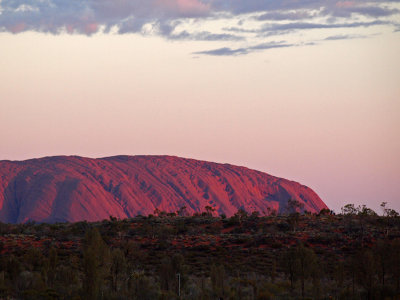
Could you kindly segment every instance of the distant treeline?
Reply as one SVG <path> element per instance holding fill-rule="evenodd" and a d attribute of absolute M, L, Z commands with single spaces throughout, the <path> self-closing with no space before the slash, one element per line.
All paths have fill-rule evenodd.
<path fill-rule="evenodd" d="M 188 217 L 185 207 L 174 213 L 156 210 L 152 215 L 120 220 L 112 216 L 107 220 L 91 223 L 87 222 L 47 224 L 43 223 L 9 224 L 0 223 L 0 299 L 136 299 L 140 300 L 169 299 L 259 299 L 400 299 L 400 215 L 382 203 L 382 215 L 378 214 L 365 206 L 345 205 L 338 215 L 327 209 L 317 214 L 302 212 L 302 207 L 295 201 L 289 201 L 286 215 L 278 215 L 271 211 L 266 217 L 258 212 L 249 213 L 240 209 L 233 217 L 214 216 L 213 207 L 206 207 L 204 212 Z"/>

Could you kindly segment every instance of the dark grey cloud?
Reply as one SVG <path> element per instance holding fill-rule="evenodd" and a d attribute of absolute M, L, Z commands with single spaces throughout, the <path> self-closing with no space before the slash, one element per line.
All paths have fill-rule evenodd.
<path fill-rule="evenodd" d="M 303 11 L 305 10 L 290 12 L 284 11 L 278 10 L 280 11 L 273 11 L 265 13 L 255 18 L 260 21 L 262 21 L 268 20 L 269 21 L 281 21 L 292 20 L 290 21 L 296 20 L 311 19 L 316 16 L 318 15 L 314 13 L 309 11 Z"/>

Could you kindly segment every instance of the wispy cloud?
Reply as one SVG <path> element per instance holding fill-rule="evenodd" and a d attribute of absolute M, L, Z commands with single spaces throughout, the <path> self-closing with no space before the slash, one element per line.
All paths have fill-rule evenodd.
<path fill-rule="evenodd" d="M 261 31 L 270 31 L 274 32 L 281 31 L 295 30 L 316 29 L 326 29 L 349 28 L 368 27 L 380 25 L 386 25 L 390 23 L 388 22 L 376 20 L 371 22 L 360 22 L 338 23 L 331 24 L 321 23 L 312 23 L 302 22 L 298 23 L 298 22 L 293 23 L 281 24 L 269 24 L 264 27 Z"/>
<path fill-rule="evenodd" d="M 221 56 L 233 56 L 247 54 L 248 52 L 249 51 L 245 48 L 242 48 L 232 49 L 228 47 L 221 47 L 223 48 L 219 48 L 211 50 L 207 50 L 203 51 L 195 52 L 192 54 L 202 55 Z"/>
<path fill-rule="evenodd" d="M 207 50 L 198 52 L 194 52 L 193 54 L 201 55 L 222 56 L 234 56 L 246 54 L 256 51 L 272 49 L 279 48 L 286 48 L 288 47 L 299 46 L 295 44 L 291 44 L 283 42 L 271 42 L 269 43 L 265 43 L 259 44 L 252 46 L 233 49 L 228 47 L 225 47 L 211 50 Z"/>
<path fill-rule="evenodd" d="M 324 39 L 326 41 L 333 40 L 331 41 L 338 40 L 343 40 L 352 39 L 365 38 L 368 36 L 362 35 L 332 35 L 334 36 L 329 36 Z"/>
<path fill-rule="evenodd" d="M 376 21 L 364 22 L 348 22 L 344 23 L 340 22 L 335 23 L 307 22 L 296 22 L 274 23 L 268 23 L 263 25 L 259 28 L 255 29 L 245 29 L 237 26 L 229 27 L 224 28 L 225 31 L 240 34 L 253 34 L 257 37 L 262 38 L 283 35 L 287 35 L 297 31 L 305 31 L 317 29 L 341 29 L 362 28 L 366 28 L 375 26 L 386 25 L 391 25 L 395 26 L 395 24 L 389 21 L 375 20 Z M 345 34 L 341 34 L 342 37 Z M 350 36 L 348 33 L 347 36 Z M 354 34 L 351 36 L 355 36 Z M 362 36 L 366 37 L 365 35 Z"/>
<path fill-rule="evenodd" d="M 235 41 L 244 40 L 245 38 L 241 36 L 223 33 L 222 34 L 218 34 L 204 31 L 191 33 L 186 31 L 182 31 L 177 34 L 171 34 L 167 36 L 169 39 L 178 40 L 189 40 L 210 41 Z"/>

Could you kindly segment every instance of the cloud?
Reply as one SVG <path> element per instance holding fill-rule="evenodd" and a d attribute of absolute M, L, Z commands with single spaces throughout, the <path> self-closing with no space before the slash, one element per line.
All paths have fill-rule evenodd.
<path fill-rule="evenodd" d="M 198 0 L 157 0 L 155 3 L 155 7 L 160 8 L 165 11 L 173 15 L 176 14 L 180 16 L 187 17 L 191 17 L 207 15 L 210 9 L 210 5 L 202 2 Z"/>
<path fill-rule="evenodd" d="M 230 32 L 243 33 L 252 33 L 259 37 L 267 37 L 287 34 L 292 33 L 295 31 L 303 30 L 324 29 L 334 29 L 359 28 L 363 27 L 366 28 L 374 26 L 393 24 L 391 22 L 385 21 L 375 20 L 377 21 L 365 22 L 360 22 L 338 23 L 322 23 L 300 22 L 274 23 L 268 23 L 262 26 L 261 28 L 249 30 L 238 27 L 231 27 L 225 28 L 223 29 Z"/>
<path fill-rule="evenodd" d="M 332 36 L 329 36 L 324 39 L 325 40 L 327 41 L 332 40 L 341 40 L 354 39 L 361 38 L 365 38 L 368 36 L 362 35 L 336 35 Z"/>
<path fill-rule="evenodd" d="M 41 0 L 0 0 L 0 30 L 16 34 L 25 31 L 34 31 L 55 34 L 84 34 L 89 36 L 98 32 L 119 34 L 136 33 L 147 35 L 158 35 L 170 40 L 193 40 L 224 43 L 221 47 L 201 53 L 209 55 L 243 55 L 256 50 L 250 46 L 240 47 L 236 44 L 239 40 L 243 44 L 265 44 L 271 37 L 286 34 L 294 34 L 298 31 L 306 31 L 316 29 L 330 30 L 341 29 L 345 32 L 340 35 L 349 36 L 346 30 L 367 28 L 382 25 L 389 26 L 398 31 L 398 24 L 395 20 L 400 13 L 400 0 L 356 0 L 352 1 L 324 0 L 198 0 Z"/>
<path fill-rule="evenodd" d="M 271 43 L 265 43 L 256 45 L 248 48 L 248 49 L 253 51 L 258 50 L 262 50 L 278 48 L 283 48 L 297 46 L 294 44 L 289 44 L 281 42 L 279 43 L 273 42 L 269 42 Z"/>
<path fill-rule="evenodd" d="M 233 56 L 247 54 L 248 52 L 249 51 L 245 48 L 242 48 L 232 49 L 228 47 L 222 47 L 224 48 L 220 48 L 211 50 L 202 51 L 198 52 L 194 52 L 193 54 L 202 55 L 221 56 Z"/>
<path fill-rule="evenodd" d="M 218 0 L 209 1 L 213 4 L 213 9 L 221 11 L 226 11 L 236 15 L 236 14 L 240 14 L 260 12 L 266 12 L 262 17 L 263 19 L 276 20 L 280 18 L 288 17 L 289 19 L 296 18 L 300 18 L 316 10 L 323 10 L 325 14 L 335 15 L 342 13 L 348 14 L 354 12 L 365 15 L 377 17 L 390 15 L 399 13 L 398 9 L 392 9 L 387 7 L 383 7 L 383 4 L 387 6 L 393 3 L 399 3 L 399 0 L 376 1 L 370 0 L 343 1 L 327 0 L 300 0 L 296 1 L 290 0 L 279 0 L 281 1 L 267 0 L 263 1 L 257 0 L 244 0 L 240 1 Z"/>
<path fill-rule="evenodd" d="M 296 46 L 300 45 L 286 43 L 284 42 L 268 42 L 270 43 L 266 43 L 258 44 L 253 46 L 245 47 L 234 49 L 227 47 L 219 48 L 211 50 L 207 50 L 198 52 L 191 53 L 194 54 L 199 55 L 222 56 L 233 56 L 242 55 L 257 51 L 278 48 L 284 48 Z"/>
<path fill-rule="evenodd" d="M 231 27 L 224 27 L 222 28 L 224 31 L 242 33 L 257 33 L 261 31 L 258 29 L 248 29 L 235 26 Z"/>
<path fill-rule="evenodd" d="M 199 18 L 208 15 L 210 7 L 209 4 L 204 3 L 199 0 L 150 0 L 144 1 L 134 0 L 130 1 L 124 0 L 85 0 L 81 1 L 69 0 L 34 0 L 30 1 L 20 0 L 1 0 L 0 28 L 4 31 L 9 31 L 16 25 L 22 23 L 26 24 L 23 30 L 32 30 L 42 32 L 59 33 L 61 32 L 91 34 L 98 31 L 102 25 L 106 30 L 114 26 L 119 27 L 122 33 L 131 32 L 133 33 L 140 32 L 144 25 L 151 22 L 162 22 L 184 18 Z M 93 24 L 97 24 L 96 28 Z"/>
<path fill-rule="evenodd" d="M 317 15 L 318 14 L 309 11 L 303 10 L 299 10 L 301 11 L 293 11 L 289 12 L 283 11 L 274 11 L 265 13 L 257 17 L 256 19 L 260 21 L 271 20 L 275 21 L 294 20 L 312 19 L 313 17 Z"/>
<path fill-rule="evenodd" d="M 400 9 L 384 7 L 377 5 L 357 5 L 352 2 L 340 2 L 343 3 L 352 3 L 344 5 L 346 4 L 337 5 L 334 7 L 324 9 L 323 13 L 337 17 L 350 17 L 354 14 L 358 14 L 363 16 L 376 18 L 390 16 L 395 15 L 400 13 Z"/>
<path fill-rule="evenodd" d="M 216 34 L 209 32 L 206 31 L 190 33 L 186 31 L 183 31 L 176 34 L 172 34 L 168 35 L 168 38 L 172 40 L 188 40 L 209 41 L 235 41 L 244 40 L 244 37 L 230 34 L 223 33 L 221 34 Z"/>
<path fill-rule="evenodd" d="M 373 26 L 390 24 L 388 22 L 382 21 L 376 20 L 378 21 L 366 22 L 361 22 L 339 23 L 330 24 L 322 23 L 314 23 L 300 22 L 281 24 L 269 24 L 264 27 L 261 31 L 270 31 L 274 32 L 281 31 L 295 30 L 314 29 L 324 29 L 347 28 L 369 27 Z"/>
<path fill-rule="evenodd" d="M 399 0 L 384 1 L 380 3 L 370 0 L 360 2 L 356 1 L 308 0 L 282 0 L 278 1 L 268 0 L 179 0 L 83 0 L 79 1 L 67 0 L 1 0 L 0 28 L 4 31 L 11 31 L 18 26 L 23 30 L 33 30 L 43 32 L 59 33 L 64 31 L 71 32 L 89 34 L 96 32 L 101 27 L 108 29 L 114 26 L 118 27 L 121 33 L 132 32 L 140 32 L 145 24 L 155 22 L 161 23 L 185 19 L 205 19 L 211 17 L 217 18 L 221 15 L 235 17 L 249 13 L 256 13 L 258 21 L 310 20 L 321 15 L 337 17 L 351 17 L 352 13 L 374 18 L 384 17 L 399 14 L 399 9 L 389 7 L 389 4 L 400 2 Z M 21 24 L 25 24 L 22 29 Z"/>

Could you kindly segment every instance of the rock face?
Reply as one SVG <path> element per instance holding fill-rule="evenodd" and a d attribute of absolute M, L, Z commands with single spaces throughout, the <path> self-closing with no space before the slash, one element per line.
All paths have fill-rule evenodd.
<path fill-rule="evenodd" d="M 0 161 L 0 222 L 23 223 L 31 220 L 39 222 L 92 221 L 107 219 L 111 216 L 122 218 L 151 214 L 157 208 L 162 211 L 175 212 L 185 205 L 187 213 L 202 212 L 207 205 L 215 208 L 215 213 L 233 215 L 240 207 L 249 212 L 256 211 L 267 212 L 270 208 L 282 213 L 286 208 L 288 199 L 294 199 L 304 204 L 304 210 L 315 212 L 327 207 L 314 191 L 307 187 L 295 182 L 273 176 L 243 167 L 168 156 L 118 156 L 98 159 L 94 159 L 72 156 L 59 156 L 21 161 Z"/>

